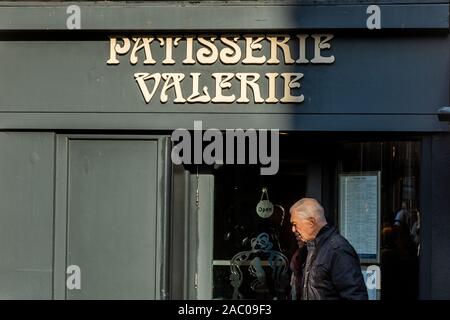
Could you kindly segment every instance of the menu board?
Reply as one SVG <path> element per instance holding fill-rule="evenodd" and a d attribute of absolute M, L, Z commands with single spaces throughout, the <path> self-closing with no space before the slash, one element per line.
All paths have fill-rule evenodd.
<path fill-rule="evenodd" d="M 341 234 L 352 244 L 359 256 L 362 262 L 379 263 L 379 239 L 380 217 L 380 171 L 375 172 L 365 172 L 339 175 L 339 198 L 340 202 L 339 209 L 339 222 Z"/>

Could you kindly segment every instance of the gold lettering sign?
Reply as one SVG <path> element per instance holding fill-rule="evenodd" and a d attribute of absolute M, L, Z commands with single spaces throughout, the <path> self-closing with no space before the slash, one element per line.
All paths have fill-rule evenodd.
<path fill-rule="evenodd" d="M 304 101 L 304 95 L 293 91 L 300 88 L 304 74 L 299 72 L 268 72 L 264 73 L 254 72 L 213 72 L 208 75 L 213 80 L 214 85 L 210 87 L 200 85 L 204 76 L 201 72 L 173 72 L 175 65 L 193 65 L 206 66 L 220 64 L 224 66 L 237 66 L 232 70 L 239 70 L 239 65 L 279 65 L 332 64 L 335 60 L 334 55 L 327 54 L 323 51 L 331 49 L 332 34 L 298 34 L 293 37 L 284 34 L 272 35 L 255 34 L 235 35 L 219 35 L 210 34 L 194 36 L 177 36 L 173 35 L 163 36 L 110 37 L 108 65 L 118 65 L 126 59 L 132 65 L 144 65 L 151 69 L 158 68 L 158 72 L 134 72 L 134 78 L 145 101 L 149 103 L 159 95 L 159 102 L 168 103 L 170 91 L 173 103 L 254 103 L 259 104 L 266 103 L 270 104 L 279 103 L 300 103 Z M 163 57 L 157 62 L 152 51 L 159 46 L 163 51 Z M 231 93 L 232 81 L 238 81 L 239 94 Z M 277 79 L 282 80 L 282 95 L 277 96 Z M 261 92 L 261 81 L 265 81 L 265 92 Z M 312 50 L 307 50 L 307 44 L 313 46 Z M 157 63 L 161 63 L 162 67 L 155 67 Z M 268 49 L 263 51 L 263 43 Z M 307 52 L 312 52 L 311 56 L 307 56 Z M 175 56 L 182 57 L 178 61 Z M 180 54 L 177 50 L 184 50 Z"/>

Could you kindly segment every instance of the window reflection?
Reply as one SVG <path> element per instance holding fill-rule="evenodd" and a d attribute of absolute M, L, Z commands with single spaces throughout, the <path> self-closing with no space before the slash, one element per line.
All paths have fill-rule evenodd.
<path fill-rule="evenodd" d="M 296 199 L 300 195 L 304 194 L 306 181 L 303 175 L 305 168 L 301 165 L 293 165 L 285 164 L 277 176 L 259 176 L 259 167 L 245 166 L 224 166 L 216 173 L 214 232 L 213 298 L 220 299 L 288 299 L 290 291 L 290 284 L 289 260 L 295 249 L 294 239 L 290 231 L 288 212 L 289 207 Z M 268 198 L 273 204 L 273 213 L 269 216 L 257 213 L 257 206 L 262 198 L 262 192 L 265 188 L 268 192 Z"/>
<path fill-rule="evenodd" d="M 380 263 L 381 275 L 381 299 L 418 299 L 418 258 L 420 251 L 420 230 L 419 195 L 420 149 L 420 143 L 416 141 L 399 141 L 395 142 L 377 142 L 343 143 L 340 149 L 339 172 L 360 172 L 374 170 L 381 170 L 381 259 Z"/>
<path fill-rule="evenodd" d="M 289 264 L 298 247 L 291 231 L 288 211 L 291 205 L 303 196 L 311 196 L 311 189 L 321 192 L 329 224 L 339 225 L 338 176 L 342 174 L 364 172 L 380 172 L 380 224 L 379 229 L 380 251 L 381 289 L 368 294 L 372 299 L 418 299 L 418 263 L 420 251 L 420 219 L 419 204 L 420 141 L 382 141 L 348 142 L 319 138 L 311 140 L 297 136 L 291 136 L 281 139 L 280 158 L 280 170 L 276 176 L 259 176 L 259 167 L 242 165 L 225 165 L 215 172 L 215 203 L 214 224 L 213 299 L 291 299 L 290 274 Z M 271 202 L 275 205 L 273 214 L 267 218 L 260 217 L 255 210 L 260 199 L 262 188 L 267 188 Z M 266 246 L 254 246 L 263 236 Z M 283 274 L 286 262 L 283 257 L 287 259 L 286 275 Z M 370 264 L 362 264 L 364 271 Z M 233 259 L 239 260 L 238 264 L 233 265 Z M 310 187 L 314 178 L 314 188 Z M 278 259 L 276 264 L 270 262 Z M 312 168 L 318 172 L 312 173 Z"/>

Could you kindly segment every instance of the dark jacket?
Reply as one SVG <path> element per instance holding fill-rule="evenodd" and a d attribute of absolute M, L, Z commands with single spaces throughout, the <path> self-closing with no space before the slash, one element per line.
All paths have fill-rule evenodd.
<path fill-rule="evenodd" d="M 338 232 L 333 226 L 325 225 L 319 232 L 317 236 L 314 240 L 307 243 L 308 254 L 303 271 L 302 292 L 301 297 L 306 300 L 337 299 L 368 300 L 367 290 L 362 273 L 358 256 L 351 244 L 343 237 Z"/>

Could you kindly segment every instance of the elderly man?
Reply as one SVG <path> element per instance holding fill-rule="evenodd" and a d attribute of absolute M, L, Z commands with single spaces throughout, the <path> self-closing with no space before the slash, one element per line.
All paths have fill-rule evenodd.
<path fill-rule="evenodd" d="M 361 271 L 359 259 L 354 249 L 348 241 L 342 236 L 338 232 L 334 227 L 328 225 L 325 218 L 323 208 L 317 200 L 310 198 L 303 198 L 294 204 L 290 209 L 290 221 L 292 225 L 292 229 L 298 241 L 302 241 L 306 243 L 308 252 L 303 270 L 302 282 L 300 295 L 302 300 L 335 299 L 352 299 L 367 300 L 368 296 L 367 291 Z"/>

